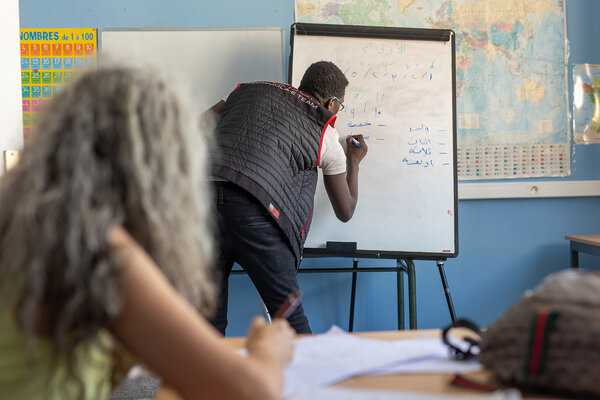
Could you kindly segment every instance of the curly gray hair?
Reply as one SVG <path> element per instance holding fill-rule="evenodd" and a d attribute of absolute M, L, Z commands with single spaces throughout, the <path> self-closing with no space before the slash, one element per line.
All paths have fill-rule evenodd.
<path fill-rule="evenodd" d="M 199 132 L 198 121 L 183 108 L 177 95 L 164 82 L 148 72 L 119 67 L 98 70 L 83 76 L 56 97 L 40 120 L 32 141 L 26 145 L 19 164 L 0 179 L 0 300 L 15 305 L 20 326 L 29 337 L 37 337 L 40 333 L 49 338 L 56 352 L 71 356 L 76 345 L 92 337 L 118 315 L 121 307 L 118 289 L 119 263 L 107 250 L 107 232 L 112 225 L 121 224 L 147 251 L 175 287 L 206 316 L 214 310 L 215 291 L 211 269 L 213 258 L 212 223 L 209 218 L 211 204 L 206 174 L 208 137 Z"/>

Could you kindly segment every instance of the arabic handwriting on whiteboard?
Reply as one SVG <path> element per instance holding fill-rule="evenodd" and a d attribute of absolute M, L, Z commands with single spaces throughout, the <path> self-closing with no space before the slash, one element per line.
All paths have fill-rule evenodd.
<path fill-rule="evenodd" d="M 409 127 L 409 133 L 422 131 L 425 132 L 429 132 L 429 127 L 423 124 L 419 125 L 421 126 L 411 127 Z"/>
<path fill-rule="evenodd" d="M 402 162 L 409 166 L 420 166 L 425 168 L 428 167 L 434 167 L 434 163 L 432 159 L 419 159 L 409 158 L 405 156 L 402 160 Z"/>
<path fill-rule="evenodd" d="M 347 125 L 348 127 L 353 128 L 358 127 L 362 127 L 371 126 L 372 124 L 370 122 L 358 123 L 355 124 L 351 122 L 350 121 Z"/>
<path fill-rule="evenodd" d="M 412 140 L 407 143 L 411 146 L 415 146 L 420 145 L 426 146 L 431 144 L 431 140 L 427 138 L 423 139 L 424 138 L 419 138 L 417 139 L 410 139 Z"/>
<path fill-rule="evenodd" d="M 371 126 L 378 127 L 384 127 L 387 125 L 383 124 L 374 124 L 370 122 L 367 122 L 357 123 L 350 122 L 346 125 L 350 128 L 358 128 Z"/>
<path fill-rule="evenodd" d="M 407 129 L 408 136 L 405 143 L 408 145 L 403 155 L 402 162 L 405 165 L 420 168 L 434 168 L 437 166 L 450 166 L 447 157 L 450 153 L 447 149 L 448 143 L 436 140 L 435 134 L 444 130 L 435 129 L 432 131 L 429 125 L 425 123 L 410 125 Z"/>

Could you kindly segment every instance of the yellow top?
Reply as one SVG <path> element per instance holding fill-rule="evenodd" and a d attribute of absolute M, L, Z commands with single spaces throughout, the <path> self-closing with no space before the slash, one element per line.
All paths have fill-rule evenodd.
<path fill-rule="evenodd" d="M 12 307 L 6 305 L 0 308 L 0 391 L 2 400 L 43 399 L 53 400 L 84 399 L 108 399 L 110 392 L 110 381 L 111 367 L 110 350 L 112 346 L 112 339 L 107 331 L 101 331 L 95 340 L 79 345 L 75 352 L 76 362 L 75 369 L 83 385 L 83 397 L 79 397 L 79 386 L 73 379 L 65 380 L 66 372 L 66 365 L 64 360 L 59 360 L 53 365 L 53 353 L 49 341 L 42 338 L 37 341 L 29 351 L 26 337 L 17 327 Z"/>

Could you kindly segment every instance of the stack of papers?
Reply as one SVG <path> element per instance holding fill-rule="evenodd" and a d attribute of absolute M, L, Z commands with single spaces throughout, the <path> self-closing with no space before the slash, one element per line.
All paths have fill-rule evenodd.
<path fill-rule="evenodd" d="M 482 370 L 481 365 L 476 361 L 453 361 L 448 358 L 448 350 L 439 338 L 424 337 L 415 339 L 391 341 L 359 337 L 350 334 L 335 326 L 324 334 L 308 336 L 296 340 L 293 361 L 284 369 L 285 383 L 283 396 L 292 399 L 312 388 L 333 384 L 353 376 L 398 373 L 467 373 Z"/>

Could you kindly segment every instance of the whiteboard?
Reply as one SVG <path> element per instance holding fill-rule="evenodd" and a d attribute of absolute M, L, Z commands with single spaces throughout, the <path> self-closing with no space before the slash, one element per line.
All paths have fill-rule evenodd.
<path fill-rule="evenodd" d="M 305 70 L 311 63 L 321 60 L 332 61 L 343 71 L 350 82 L 345 94 L 345 109 L 338 114 L 336 125 L 342 141 L 350 134 L 363 134 L 370 151 L 360 165 L 358 203 L 353 218 L 347 223 L 340 222 L 335 216 L 322 183 L 318 185 L 315 201 L 313 220 L 306 244 L 306 254 L 327 252 L 327 242 L 355 242 L 358 255 L 390 258 L 407 257 L 429 259 L 457 256 L 457 199 L 454 32 L 446 30 L 364 27 L 297 23 L 292 26 L 292 52 L 290 66 L 291 84 L 297 87 Z"/>
<path fill-rule="evenodd" d="M 152 68 L 158 71 L 189 98 L 194 108 L 203 111 L 229 95 L 238 83 L 265 80 L 279 82 L 284 81 L 284 36 L 282 28 L 230 28 L 220 29 L 99 29 L 100 64 L 122 64 Z"/>

